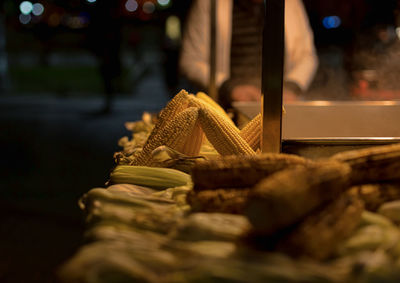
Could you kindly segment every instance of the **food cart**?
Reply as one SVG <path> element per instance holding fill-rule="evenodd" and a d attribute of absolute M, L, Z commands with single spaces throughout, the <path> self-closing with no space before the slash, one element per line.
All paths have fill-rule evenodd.
<path fill-rule="evenodd" d="M 120 140 L 123 150 L 115 154 L 116 164 L 106 188 L 93 188 L 80 199 L 80 206 L 86 213 L 87 228 L 85 234 L 86 244 L 60 269 L 60 277 L 67 282 L 385 282 L 397 282 L 400 277 L 400 181 L 400 148 L 398 127 L 386 121 L 399 118 L 398 103 L 353 103 L 304 102 L 286 106 L 286 116 L 282 115 L 283 1 L 266 1 L 272 5 L 266 12 L 278 28 L 265 31 L 264 37 L 272 36 L 276 45 L 263 48 L 263 56 L 274 55 L 264 62 L 262 111 L 259 105 L 237 105 L 238 109 L 249 117 L 250 122 L 240 130 L 231 122 L 222 109 L 205 94 L 191 95 L 183 90 L 173 98 L 155 119 L 147 114 L 141 120 L 127 126 L 133 131 L 133 137 Z M 387 125 L 385 129 L 377 125 L 365 127 L 367 117 L 380 117 L 372 120 Z M 281 83 L 268 83 L 277 80 Z"/>

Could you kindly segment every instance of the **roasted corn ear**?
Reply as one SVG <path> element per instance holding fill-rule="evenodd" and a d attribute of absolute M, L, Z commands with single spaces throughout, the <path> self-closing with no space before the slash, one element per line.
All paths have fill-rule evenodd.
<path fill-rule="evenodd" d="M 331 158 L 335 160 L 348 163 L 351 167 L 353 171 L 351 177 L 352 184 L 363 184 L 400 179 L 400 144 L 393 144 L 390 145 L 371 147 L 359 150 L 355 150 L 338 153 Z"/>
<path fill-rule="evenodd" d="M 294 224 L 318 207 L 331 201 L 349 188 L 349 178 L 351 171 L 350 167 L 346 164 L 337 162 L 319 162 L 310 167 L 296 167 L 280 171 L 264 179 L 258 183 L 250 193 L 249 199 L 247 204 L 246 213 L 253 226 L 256 233 L 264 235 L 271 235 L 284 228 Z"/>
<path fill-rule="evenodd" d="M 244 188 L 253 186 L 262 179 L 278 171 L 292 167 L 299 166 L 310 166 L 314 162 L 295 155 L 266 153 L 258 155 L 246 156 L 223 156 L 213 160 L 198 160 L 193 168 L 191 172 L 195 190 L 212 190 L 212 189 L 240 187 Z"/>

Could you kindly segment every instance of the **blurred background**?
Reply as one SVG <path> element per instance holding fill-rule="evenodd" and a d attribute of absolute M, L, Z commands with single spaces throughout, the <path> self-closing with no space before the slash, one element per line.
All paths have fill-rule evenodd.
<path fill-rule="evenodd" d="M 157 113 L 180 88 L 193 89 L 179 74 L 178 63 L 182 33 L 185 28 L 185 20 L 191 0 L 58 0 L 20 1 L 2 0 L 0 6 L 0 141 L 3 150 L 0 165 L 0 282 L 55 282 L 57 267 L 75 252 L 82 243 L 83 218 L 77 204 L 78 198 L 92 187 L 103 187 L 113 163 L 113 153 L 118 150 L 118 139 L 129 134 L 124 127 L 124 122 L 138 120 L 144 111 Z M 398 0 L 303 0 L 313 31 L 319 59 L 319 68 L 305 99 L 313 100 L 400 100 L 400 81 L 397 77 L 400 72 L 400 4 Z"/>

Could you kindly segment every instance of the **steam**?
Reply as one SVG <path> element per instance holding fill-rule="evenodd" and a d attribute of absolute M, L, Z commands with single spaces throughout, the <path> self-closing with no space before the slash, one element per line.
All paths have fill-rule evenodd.
<path fill-rule="evenodd" d="M 352 44 L 352 48 L 327 47 L 318 50 L 320 64 L 315 79 L 305 97 L 308 100 L 352 100 L 356 99 L 365 100 L 400 100 L 400 29 L 396 30 L 393 26 L 379 26 L 374 28 L 370 31 L 358 36 Z"/>

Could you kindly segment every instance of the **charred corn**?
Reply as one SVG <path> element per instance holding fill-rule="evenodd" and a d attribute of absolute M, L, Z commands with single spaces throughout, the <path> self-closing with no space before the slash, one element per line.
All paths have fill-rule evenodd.
<path fill-rule="evenodd" d="M 360 222 L 363 209 L 362 201 L 357 198 L 359 197 L 346 193 L 340 195 L 328 205 L 318 209 L 309 215 L 291 231 L 279 239 L 274 248 L 278 251 L 284 252 L 295 257 L 304 256 L 319 260 L 324 260 L 328 258 L 333 254 L 340 243 L 354 232 Z"/>
<path fill-rule="evenodd" d="M 351 180 L 353 184 L 358 184 L 377 183 L 383 181 L 395 180 L 400 179 L 400 144 L 389 145 L 372 147 L 359 150 L 355 150 L 339 153 L 333 156 L 332 159 L 339 161 L 348 163 L 351 166 L 352 170 Z"/>
<path fill-rule="evenodd" d="M 336 162 L 319 162 L 310 167 L 296 167 L 280 171 L 260 181 L 252 190 L 249 197 L 246 210 L 246 214 L 253 225 L 256 234 L 270 235 L 299 221 L 316 208 L 333 200 L 341 193 L 345 191 L 349 188 L 349 178 L 351 170 L 347 164 Z"/>
<path fill-rule="evenodd" d="M 143 186 L 158 189 L 163 189 L 187 185 L 191 180 L 190 175 L 174 169 L 167 168 L 163 168 L 140 166 L 136 166 L 120 165 L 115 168 L 110 175 L 110 182 L 113 184 L 118 184 L 125 183 Z"/>
<path fill-rule="evenodd" d="M 269 153 L 252 156 L 223 156 L 214 160 L 198 160 L 193 168 L 191 172 L 195 190 L 211 190 L 219 188 L 228 188 L 235 187 L 240 188 L 251 187 L 264 178 L 278 171 L 292 167 L 299 166 L 310 166 L 313 162 L 295 155 L 281 154 L 275 154 Z"/>
<path fill-rule="evenodd" d="M 202 128 L 207 138 L 217 151 L 222 155 L 253 155 L 256 153 L 254 151 L 248 144 L 240 135 L 240 133 L 236 126 L 233 125 L 224 117 L 211 108 L 199 108 L 199 120 Z"/>

